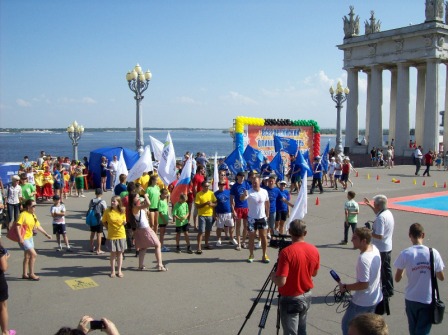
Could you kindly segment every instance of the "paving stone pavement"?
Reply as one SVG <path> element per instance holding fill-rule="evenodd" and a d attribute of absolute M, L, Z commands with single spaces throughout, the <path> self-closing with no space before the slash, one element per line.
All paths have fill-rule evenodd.
<path fill-rule="evenodd" d="M 261 264 L 261 250 L 255 251 L 255 263 L 247 264 L 248 250 L 236 251 L 229 244 L 206 252 L 201 255 L 170 252 L 162 254 L 169 271 L 163 274 L 152 270 L 144 272 L 137 271 L 137 258 L 128 253 L 124 263 L 124 278 L 109 278 L 109 254 L 97 256 L 88 251 L 89 232 L 84 220 L 89 200 L 93 197 L 93 191 L 86 191 L 87 198 L 70 198 L 66 200 L 68 235 L 75 253 L 57 252 L 55 239 L 48 241 L 40 234 L 36 239 L 37 258 L 36 273 L 42 278 L 38 283 L 20 279 L 23 256 L 17 245 L 3 237 L 2 242 L 10 251 L 9 268 L 6 275 L 9 286 L 9 305 L 10 325 L 19 335 L 38 334 L 53 334 L 62 326 L 76 326 L 81 316 L 86 314 L 98 319 L 104 316 L 115 322 L 121 334 L 237 334 L 277 258 L 277 249 L 269 249 L 270 264 Z M 308 213 L 305 219 L 308 226 L 307 241 L 316 245 L 321 255 L 321 269 L 314 281 L 313 300 L 307 322 L 309 334 L 341 334 L 340 323 L 342 317 L 335 306 L 327 306 L 326 297 L 336 285 L 328 272 L 333 268 L 345 282 L 353 281 L 357 251 L 348 246 L 338 246 L 343 234 L 343 205 L 346 199 L 346 193 L 325 188 L 324 194 L 313 194 L 308 197 Z M 358 177 L 352 176 L 357 201 L 383 193 L 390 198 L 401 196 L 442 191 L 448 176 L 446 171 L 433 171 L 430 178 L 414 177 L 414 166 L 399 166 L 392 169 L 358 168 Z M 411 223 L 420 222 L 426 230 L 426 244 L 439 250 L 446 264 L 448 262 L 447 217 L 393 210 L 396 224 L 393 241 L 393 261 L 400 251 L 410 245 L 407 232 Z M 408 334 L 404 306 L 405 280 L 395 286 L 396 293 L 391 301 L 391 315 L 385 318 L 393 335 Z M 265 300 L 263 295 L 241 334 L 258 334 L 258 327 Z M 50 202 L 38 204 L 37 215 L 44 228 L 51 233 Z M 64 281 L 87 277 L 94 281 L 97 286 L 74 290 Z M 276 333 L 276 300 L 275 298 L 263 333 L 272 334 Z M 373 211 L 361 205 L 359 219 L 360 224 L 374 218 Z M 172 225 L 168 227 L 167 246 L 174 250 L 174 229 Z M 153 250 L 146 255 L 146 267 L 155 267 Z M 448 287 L 444 281 L 439 286 L 443 301 L 448 297 Z M 433 326 L 432 334 L 445 334 L 444 325 Z M 104 199 L 110 202 L 111 192 L 106 192 Z M 400 179 L 400 183 L 391 182 L 392 178 Z M 192 232 L 191 239 L 194 243 L 196 234 Z M 440 188 L 433 188 L 436 181 Z M 77 289 L 84 284 L 77 282 Z M 421 186 L 424 179 L 427 186 Z"/>

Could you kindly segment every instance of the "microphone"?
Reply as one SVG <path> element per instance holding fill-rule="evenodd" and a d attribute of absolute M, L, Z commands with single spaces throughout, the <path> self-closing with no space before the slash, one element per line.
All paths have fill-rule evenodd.
<path fill-rule="evenodd" d="M 330 270 L 330 274 L 335 281 L 339 283 L 341 282 L 341 280 L 337 273 L 334 270 Z"/>

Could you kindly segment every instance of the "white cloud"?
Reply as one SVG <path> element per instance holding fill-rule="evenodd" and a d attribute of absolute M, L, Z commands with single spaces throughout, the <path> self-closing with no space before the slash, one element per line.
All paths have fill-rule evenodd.
<path fill-rule="evenodd" d="M 198 102 L 194 99 L 190 97 L 184 96 L 180 96 L 182 97 L 178 97 L 175 99 L 176 103 L 187 105 L 199 105 L 202 104 Z"/>
<path fill-rule="evenodd" d="M 231 91 L 226 95 L 220 98 L 223 100 L 225 100 L 235 104 L 242 105 L 258 105 L 257 101 L 251 98 L 245 96 L 237 92 Z"/>
<path fill-rule="evenodd" d="M 23 107 L 31 107 L 31 103 L 23 99 L 19 98 L 15 100 L 17 101 L 16 102 L 18 106 Z"/>
<path fill-rule="evenodd" d="M 88 97 L 84 97 L 81 99 L 81 103 L 86 104 L 95 104 L 98 102 L 92 98 Z"/>

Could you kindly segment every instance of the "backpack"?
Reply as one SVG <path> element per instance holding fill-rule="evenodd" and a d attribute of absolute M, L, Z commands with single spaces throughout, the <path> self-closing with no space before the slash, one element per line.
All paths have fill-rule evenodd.
<path fill-rule="evenodd" d="M 96 226 L 100 224 L 101 216 L 102 213 L 100 203 L 102 202 L 100 201 L 94 203 L 93 198 L 89 204 L 89 208 L 86 214 L 86 224 L 90 226 Z"/>

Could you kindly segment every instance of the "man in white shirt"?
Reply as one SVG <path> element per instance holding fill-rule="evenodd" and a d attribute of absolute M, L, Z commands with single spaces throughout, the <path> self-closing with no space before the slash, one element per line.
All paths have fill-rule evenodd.
<path fill-rule="evenodd" d="M 114 188 L 117 175 L 118 165 L 118 159 L 116 155 L 114 155 L 112 160 L 109 165 L 110 172 L 111 178 L 110 189 L 113 190 L 113 188 Z"/>
<path fill-rule="evenodd" d="M 256 230 L 258 230 L 263 252 L 262 262 L 269 263 L 270 261 L 267 255 L 267 231 L 268 227 L 267 218 L 269 215 L 269 209 L 270 205 L 268 192 L 260 187 L 261 181 L 259 176 L 255 176 L 252 181 L 252 188 L 244 191 L 240 198 L 241 201 L 247 200 L 248 206 L 248 221 L 249 243 L 249 248 L 250 254 L 248 259 L 248 263 L 252 263 L 254 259 L 254 242 Z"/>
<path fill-rule="evenodd" d="M 432 305 L 431 307 L 432 296 L 430 253 L 429 248 L 423 245 L 423 241 L 425 234 L 422 225 L 418 223 L 415 223 L 410 226 L 409 233 L 409 237 L 412 243 L 412 246 L 402 251 L 393 265 L 397 268 L 395 276 L 396 282 L 402 281 L 404 270 L 408 279 L 408 283 L 405 290 L 405 309 L 408 320 L 409 332 L 411 335 L 424 334 L 429 334 L 432 326 L 431 317 Z M 434 264 L 434 271 L 438 279 L 444 281 L 444 274 L 443 272 L 444 264 L 438 251 L 433 248 Z"/>
<path fill-rule="evenodd" d="M 376 195 L 373 199 L 373 206 L 367 198 L 364 198 L 364 203 L 372 209 L 376 215 L 376 217 L 372 226 L 372 244 L 376 246 L 380 252 L 381 258 L 381 272 L 383 292 L 385 297 L 390 297 L 394 295 L 393 275 L 391 265 L 392 240 L 394 228 L 394 218 L 391 212 L 387 208 L 387 197 L 384 195 Z"/>
<path fill-rule="evenodd" d="M 418 176 L 419 176 L 419 171 L 421 167 L 421 161 L 423 156 L 422 153 L 422 148 L 423 147 L 419 146 L 414 150 L 413 156 L 414 158 L 414 162 L 416 166 L 416 170 L 415 175 Z"/>
<path fill-rule="evenodd" d="M 17 174 L 12 177 L 11 183 L 7 185 L 5 202 L 7 206 L 8 216 L 9 214 L 9 219 L 7 229 L 11 226 L 14 221 L 17 221 L 19 215 L 20 209 L 20 205 L 23 199 L 21 186 L 19 184 L 20 178 Z"/>
<path fill-rule="evenodd" d="M 377 304 L 381 301 L 383 297 L 381 287 L 381 259 L 379 251 L 375 246 L 371 244 L 372 234 L 368 228 L 356 228 L 352 237 L 353 247 L 360 250 L 360 254 L 358 258 L 356 269 L 356 282 L 349 284 L 345 284 L 339 281 L 339 286 L 342 293 L 348 291 L 354 291 L 351 301 L 344 315 L 341 323 L 343 335 L 348 335 L 349 325 L 350 321 L 360 314 L 374 312 Z"/>

